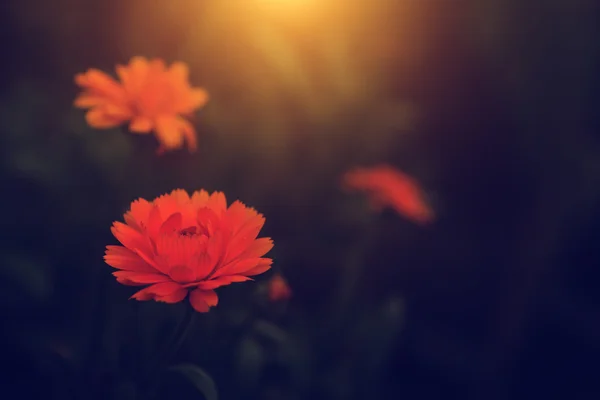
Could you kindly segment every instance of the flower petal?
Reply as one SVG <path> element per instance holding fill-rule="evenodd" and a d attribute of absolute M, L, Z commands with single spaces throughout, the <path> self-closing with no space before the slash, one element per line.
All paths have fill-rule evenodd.
<path fill-rule="evenodd" d="M 94 108 L 86 113 L 86 122 L 92 127 L 98 129 L 106 129 L 115 127 L 123 123 L 124 119 L 109 115 L 103 108 Z"/>
<path fill-rule="evenodd" d="M 215 268 L 217 260 L 213 260 L 206 252 L 200 252 L 197 257 L 193 259 L 192 267 L 195 272 L 195 279 L 193 280 L 198 280 L 205 279 Z"/>
<path fill-rule="evenodd" d="M 176 149 L 182 147 L 184 139 L 184 137 L 181 131 L 180 126 L 175 116 L 161 116 L 156 118 L 155 130 L 157 137 L 161 144 L 167 149 Z"/>
<path fill-rule="evenodd" d="M 116 246 L 110 245 L 106 247 L 106 252 L 104 258 L 105 262 L 109 265 L 120 270 L 151 273 L 154 273 L 156 270 L 131 250 L 121 246 Z"/>
<path fill-rule="evenodd" d="M 164 275 L 156 273 L 145 273 L 126 271 L 118 271 L 112 273 L 117 279 L 118 282 L 122 284 L 131 286 L 152 284 L 156 283 L 167 282 L 171 280 L 168 277 Z"/>
<path fill-rule="evenodd" d="M 207 202 L 209 198 L 209 194 L 206 190 L 202 189 L 194 192 L 191 197 L 191 200 L 192 206 L 198 209 L 205 207 Z"/>
<path fill-rule="evenodd" d="M 91 94 L 84 92 L 76 97 L 74 101 L 74 106 L 78 108 L 89 108 L 99 106 L 106 104 L 107 98 L 102 96 Z"/>
<path fill-rule="evenodd" d="M 198 283 L 196 286 L 197 287 L 204 290 L 213 289 L 233 283 L 242 282 L 247 281 L 252 279 L 246 276 L 238 275 L 228 275 L 224 276 L 214 279 L 212 279 Z"/>
<path fill-rule="evenodd" d="M 208 102 L 209 98 L 208 92 L 202 89 L 192 88 L 189 93 L 189 103 L 188 108 L 190 112 L 194 110 L 204 106 Z"/>
<path fill-rule="evenodd" d="M 150 211 L 147 222 L 146 227 L 148 234 L 151 238 L 155 240 L 158 235 L 161 226 L 163 222 L 163 220 L 160 209 L 155 203 Z"/>
<path fill-rule="evenodd" d="M 430 207 L 420 186 L 415 180 L 403 172 L 387 165 L 382 165 L 370 168 L 360 168 L 346 172 L 342 183 L 346 189 L 363 191 L 368 193 L 369 201 L 375 210 L 379 210 L 384 207 L 389 207 L 393 209 L 399 214 L 419 224 L 426 224 L 432 222 L 435 217 L 433 211 Z"/>
<path fill-rule="evenodd" d="M 253 219 L 253 221 L 240 230 L 237 234 L 233 236 L 229 242 L 227 250 L 227 255 L 224 262 L 228 262 L 233 260 L 245 253 L 248 248 L 253 244 L 264 222 L 264 218 L 262 218 L 262 222 L 260 223 Z"/>
<path fill-rule="evenodd" d="M 124 91 L 122 86 L 111 77 L 105 73 L 97 69 L 92 68 L 83 74 L 77 74 L 75 77 L 75 83 L 82 88 L 90 90 L 99 95 L 105 97 L 107 97 L 113 100 L 124 100 Z"/>
<path fill-rule="evenodd" d="M 113 223 L 111 231 L 117 240 L 126 247 L 132 250 L 137 248 L 143 251 L 147 252 L 151 252 L 151 247 L 150 243 L 147 238 L 142 233 L 131 227 L 118 221 Z"/>
<path fill-rule="evenodd" d="M 272 265 L 272 260 L 270 259 L 262 259 L 262 261 L 255 267 L 251 269 L 244 272 L 245 275 L 250 276 L 258 275 L 263 273 L 270 269 Z"/>
<path fill-rule="evenodd" d="M 158 262 L 162 260 L 155 253 L 151 252 L 145 252 L 137 248 L 134 248 L 133 251 L 138 256 L 157 271 L 158 271 L 166 275 L 168 268 L 164 262 Z"/>
<path fill-rule="evenodd" d="M 143 86 L 148 74 L 149 64 L 146 58 L 138 56 L 130 58 L 129 66 L 117 66 L 116 70 L 122 82 L 124 88 L 127 93 L 134 96 L 138 95 Z"/>
<path fill-rule="evenodd" d="M 208 200 L 206 206 L 215 212 L 219 216 L 226 211 L 227 205 L 225 194 L 221 192 L 215 191 L 210 195 Z"/>
<path fill-rule="evenodd" d="M 251 271 L 258 266 L 265 263 L 271 264 L 271 258 L 257 258 L 248 258 L 240 259 L 233 261 L 228 264 L 221 267 L 212 275 L 212 278 L 228 275 L 248 275 L 247 271 Z"/>
<path fill-rule="evenodd" d="M 197 223 L 199 227 L 201 233 L 207 236 L 213 235 L 219 226 L 219 218 L 215 212 L 211 209 L 207 207 L 203 207 L 198 210 L 197 215 Z"/>
<path fill-rule="evenodd" d="M 271 238 L 260 238 L 255 240 L 254 240 L 252 244 L 246 249 L 242 256 L 250 258 L 255 257 L 262 257 L 272 249 L 274 244 Z"/>
<path fill-rule="evenodd" d="M 204 313 L 209 311 L 210 307 L 218 305 L 218 297 L 216 293 L 212 290 L 208 290 L 194 289 L 190 294 L 190 302 L 192 306 L 196 311 Z"/>
<path fill-rule="evenodd" d="M 179 265 L 174 267 L 170 269 L 169 274 L 172 280 L 181 283 L 187 283 L 191 282 L 195 280 L 196 276 L 195 272 L 191 269 L 183 265 Z"/>
<path fill-rule="evenodd" d="M 175 62 L 167 69 L 171 79 L 176 82 L 182 82 L 184 83 L 188 81 L 189 77 L 189 68 L 185 63 L 181 62 Z"/>
<path fill-rule="evenodd" d="M 192 124 L 182 118 L 178 117 L 179 130 L 180 130 L 182 137 L 186 140 L 188 151 L 192 152 L 196 151 L 197 147 L 197 135 L 195 130 Z"/>
<path fill-rule="evenodd" d="M 170 303 L 177 303 L 183 300 L 186 296 L 188 292 L 188 290 L 184 288 L 182 288 L 170 294 L 169 295 L 156 297 L 155 300 L 159 302 Z"/>
<path fill-rule="evenodd" d="M 152 208 L 152 204 L 144 199 L 140 198 L 131 203 L 130 211 L 125 215 L 129 214 L 135 221 L 138 227 L 147 226 L 149 215 Z"/>
<path fill-rule="evenodd" d="M 165 220 L 161 226 L 159 231 L 159 235 L 171 234 L 172 233 L 181 230 L 182 226 L 182 214 L 179 212 L 173 214 Z"/>
<path fill-rule="evenodd" d="M 152 119 L 142 116 L 138 116 L 133 118 L 129 126 L 129 130 L 134 133 L 149 133 L 153 129 L 154 125 Z"/>
<path fill-rule="evenodd" d="M 269 280 L 268 285 L 268 291 L 269 299 L 274 302 L 279 301 L 283 301 L 287 300 L 291 298 L 292 292 L 287 282 L 280 274 L 276 274 Z"/>
<path fill-rule="evenodd" d="M 157 252 L 159 256 L 164 256 L 170 268 L 182 265 L 189 268 L 192 260 L 195 255 L 199 254 L 203 243 L 199 238 L 195 237 L 179 236 L 181 235 L 175 233 L 170 235 L 162 235 L 157 238 Z"/>
<path fill-rule="evenodd" d="M 180 284 L 173 282 L 166 282 L 164 283 L 158 283 L 141 290 L 132 295 L 131 298 L 142 301 L 151 300 L 158 298 L 163 298 L 181 290 L 183 288 Z"/>

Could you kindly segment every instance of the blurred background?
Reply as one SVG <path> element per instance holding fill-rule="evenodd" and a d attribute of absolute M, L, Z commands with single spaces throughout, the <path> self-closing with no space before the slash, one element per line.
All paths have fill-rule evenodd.
<path fill-rule="evenodd" d="M 599 398 L 600 326 L 600 4 L 595 0 L 127 0 L 8 0 L 2 3 L 0 31 L 3 50 L 0 102 L 0 173 L 3 211 L 0 250 L 0 299 L 4 398 L 145 399 L 144 382 L 137 373 L 173 328 L 184 306 L 127 300 L 135 289 L 117 284 L 102 257 L 106 244 L 117 244 L 109 229 L 138 197 L 150 199 L 176 188 L 220 190 L 265 214 L 264 235 L 274 238 L 274 269 L 250 283 L 219 288 L 220 305 L 201 317 L 172 362 L 197 365 L 196 378 L 165 371 L 156 398 L 209 399 L 211 377 L 221 399 L 432 399 Z M 200 149 L 193 155 L 184 150 L 157 157 L 155 137 L 131 135 L 120 129 L 97 131 L 85 125 L 84 112 L 73 108 L 75 74 L 94 67 L 110 73 L 136 55 L 188 63 L 192 85 L 206 88 L 212 99 L 195 117 Z M 364 197 L 340 190 L 340 176 L 351 167 L 388 163 L 414 176 L 426 191 L 438 219 L 429 227 L 418 226 L 390 211 L 372 213 Z M 285 276 L 294 294 L 288 302 L 271 303 L 265 295 L 267 280 L 276 272 Z"/>

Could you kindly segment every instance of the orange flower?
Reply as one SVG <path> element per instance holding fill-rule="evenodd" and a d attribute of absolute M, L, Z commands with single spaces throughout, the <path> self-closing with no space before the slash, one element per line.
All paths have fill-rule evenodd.
<path fill-rule="evenodd" d="M 116 69 L 120 82 L 116 81 L 105 73 L 93 68 L 84 73 L 75 75 L 75 83 L 84 90 L 73 102 L 76 107 L 87 109 L 86 120 L 91 127 L 102 129 L 115 127 L 129 121 L 129 130 L 134 133 L 147 134 L 154 131 L 160 143 L 159 152 L 181 148 L 185 140 L 190 151 L 196 150 L 196 133 L 192 124 L 181 116 L 190 116 L 196 110 L 205 105 L 209 97 L 205 90 L 191 87 L 188 79 L 189 71 L 187 65 L 177 61 L 167 68 L 163 60 L 158 59 L 148 60 L 142 57 L 133 57 L 127 66 L 118 65 Z"/>
<path fill-rule="evenodd" d="M 274 302 L 287 300 L 291 297 L 292 293 L 286 281 L 280 274 L 275 274 L 270 280 L 268 284 L 268 289 L 269 299 Z"/>
<path fill-rule="evenodd" d="M 262 257 L 274 246 L 270 238 L 257 238 L 265 220 L 262 215 L 238 201 L 227 207 L 225 195 L 219 191 L 211 194 L 203 190 L 194 192 L 191 198 L 186 191 L 179 189 L 159 197 L 151 202 L 141 199 L 134 201 L 130 209 L 124 216 L 125 223 L 114 222 L 111 231 L 123 246 L 107 246 L 105 257 L 106 263 L 119 270 L 113 273 L 119 283 L 135 286 L 151 285 L 134 294 L 132 298 L 139 300 L 153 300 L 169 303 L 175 303 L 183 300 L 189 291 L 191 305 L 199 312 L 206 312 L 219 301 L 214 289 L 231 283 L 251 280 L 250 276 L 260 274 L 271 268 L 272 259 Z"/>
<path fill-rule="evenodd" d="M 404 173 L 386 165 L 382 165 L 370 168 L 358 168 L 345 174 L 343 181 L 344 186 L 350 190 L 355 190 L 367 192 L 373 207 L 378 210 L 386 206 L 393 208 L 396 212 L 417 223 L 424 224 L 431 222 L 434 217 L 433 211 L 426 202 L 425 197 L 419 186 L 414 180 Z"/>

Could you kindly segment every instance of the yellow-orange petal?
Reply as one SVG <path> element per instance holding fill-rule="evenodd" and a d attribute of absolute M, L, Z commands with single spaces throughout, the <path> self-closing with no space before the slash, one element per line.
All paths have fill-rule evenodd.
<path fill-rule="evenodd" d="M 157 137 L 161 144 L 168 150 L 176 149 L 182 147 L 184 141 L 184 137 L 180 129 L 180 126 L 175 116 L 161 116 L 155 119 L 155 129 Z"/>
<path fill-rule="evenodd" d="M 165 61 L 159 58 L 155 58 L 151 60 L 150 59 L 149 66 L 151 73 L 155 74 L 157 74 L 152 77 L 159 75 L 161 75 L 166 72 L 166 66 Z"/>
<path fill-rule="evenodd" d="M 92 94 L 89 94 L 84 92 L 76 97 L 74 101 L 74 106 L 78 108 L 89 108 L 99 106 L 105 104 L 107 100 L 106 97 L 101 96 Z"/>
<path fill-rule="evenodd" d="M 189 68 L 186 63 L 180 62 L 173 62 L 168 69 L 169 76 L 173 81 L 178 82 L 187 83 L 189 76 Z"/>
<path fill-rule="evenodd" d="M 117 72 L 122 80 L 125 91 L 130 95 L 137 96 L 142 88 L 148 76 L 149 66 L 148 60 L 143 57 L 137 56 L 132 58 L 127 66 L 121 66 L 117 67 Z"/>
<path fill-rule="evenodd" d="M 111 118 L 119 119 L 124 122 L 132 117 L 131 110 L 125 105 L 111 102 L 107 102 L 105 105 L 101 106 L 102 110 Z"/>
<path fill-rule="evenodd" d="M 87 84 L 87 78 L 86 73 L 78 73 L 74 76 L 74 80 L 75 84 L 82 87 Z"/>
<path fill-rule="evenodd" d="M 147 133 L 151 132 L 154 126 L 152 119 L 142 116 L 138 116 L 133 118 L 129 126 L 129 130 L 134 133 Z"/>
<path fill-rule="evenodd" d="M 204 313 L 209 311 L 210 307 L 216 306 L 218 303 L 218 297 L 216 293 L 212 290 L 206 290 L 196 289 L 190 292 L 190 302 L 192 306 L 196 311 Z"/>
<path fill-rule="evenodd" d="M 205 105 L 209 99 L 209 95 L 207 91 L 202 89 L 196 88 L 190 89 L 189 98 L 189 106 L 190 112 Z"/>
<path fill-rule="evenodd" d="M 129 67 L 127 66 L 121 65 L 117 65 L 115 69 L 118 77 L 124 89 L 127 90 L 127 89 L 130 84 L 130 74 Z"/>
<path fill-rule="evenodd" d="M 112 128 L 118 126 L 124 122 L 124 119 L 109 114 L 102 108 L 93 108 L 86 113 L 86 122 L 92 127 L 98 129 L 105 129 Z"/>
<path fill-rule="evenodd" d="M 195 130 L 192 124 L 188 121 L 187 121 L 180 117 L 177 117 L 178 122 L 180 131 L 187 144 L 188 151 L 192 152 L 196 151 L 197 147 L 197 135 Z"/>
<path fill-rule="evenodd" d="M 121 96 L 123 93 L 121 85 L 106 73 L 94 68 L 90 68 L 85 73 L 76 74 L 75 78 L 75 82 L 79 87 L 92 89 L 101 94 L 113 97 Z"/>

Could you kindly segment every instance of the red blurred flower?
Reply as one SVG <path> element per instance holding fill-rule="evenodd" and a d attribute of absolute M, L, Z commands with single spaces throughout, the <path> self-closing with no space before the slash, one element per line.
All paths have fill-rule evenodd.
<path fill-rule="evenodd" d="M 291 298 L 292 292 L 286 281 L 280 274 L 275 274 L 270 280 L 268 284 L 268 289 L 269 299 L 274 302 L 285 301 Z"/>
<path fill-rule="evenodd" d="M 129 121 L 129 130 L 134 133 L 147 134 L 154 131 L 161 145 L 160 151 L 176 149 L 182 147 L 185 139 L 190 152 L 196 149 L 196 133 L 192 124 L 181 116 L 190 116 L 196 110 L 205 105 L 209 97 L 205 90 L 191 87 L 188 79 L 189 71 L 187 65 L 177 61 L 167 68 L 163 60 L 158 59 L 148 60 L 142 57 L 133 57 L 127 66 L 118 65 L 116 69 L 120 82 L 116 81 L 105 73 L 93 68 L 84 73 L 76 75 L 74 82 L 84 90 L 74 101 L 76 107 L 88 109 L 86 120 L 90 126 L 100 129 L 115 127 Z"/>
<path fill-rule="evenodd" d="M 433 211 L 426 202 L 425 197 L 419 185 L 410 177 L 404 173 L 392 167 L 385 165 L 381 165 L 370 168 L 357 168 L 346 173 L 343 179 L 343 183 L 346 189 L 366 192 L 373 207 L 378 210 L 384 207 L 391 207 L 398 213 L 408 218 L 417 223 L 423 224 L 431 222 L 434 217 Z"/>
<path fill-rule="evenodd" d="M 194 192 L 191 198 L 186 191 L 179 189 L 159 197 L 151 202 L 141 199 L 134 201 L 130 209 L 124 216 L 125 223 L 114 222 L 111 231 L 123 246 L 107 246 L 105 262 L 118 270 L 112 274 L 124 285 L 138 286 L 151 285 L 134 294 L 132 298 L 139 300 L 153 300 L 170 303 L 182 301 L 189 291 L 191 305 L 199 312 L 206 312 L 219 301 L 214 289 L 228 284 L 250 280 L 249 276 L 257 275 L 271 268 L 272 259 L 262 257 L 274 246 L 270 238 L 257 238 L 265 220 L 262 215 L 238 201 L 227 207 L 225 195 L 219 191 L 211 194 L 203 190 Z"/>

